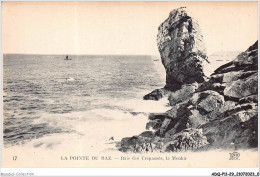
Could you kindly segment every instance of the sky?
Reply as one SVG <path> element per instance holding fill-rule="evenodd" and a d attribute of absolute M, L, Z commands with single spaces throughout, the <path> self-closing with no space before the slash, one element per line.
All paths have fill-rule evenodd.
<path fill-rule="evenodd" d="M 206 46 L 208 54 L 220 51 L 244 51 L 258 39 L 258 11 L 257 2 L 2 2 L 2 53 L 48 54 L 94 54 L 103 55 L 107 54 L 118 55 L 159 55 L 156 42 L 156 37 L 158 30 L 158 26 L 168 17 L 171 10 L 184 6 L 186 6 L 192 17 L 196 19 L 199 23 Z"/>

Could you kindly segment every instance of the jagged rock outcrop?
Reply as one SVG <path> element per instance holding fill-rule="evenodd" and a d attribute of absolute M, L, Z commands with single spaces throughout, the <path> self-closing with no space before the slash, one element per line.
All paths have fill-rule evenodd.
<path fill-rule="evenodd" d="M 258 146 L 258 141 L 257 137 L 258 131 L 257 127 L 258 117 L 258 79 L 257 66 L 258 46 L 257 42 L 245 52 L 239 55 L 236 59 L 229 63 L 222 66 L 215 71 L 208 80 L 200 84 L 185 84 L 178 90 L 169 94 L 169 100 L 172 107 L 170 110 L 164 113 L 151 113 L 149 116 L 149 121 L 146 126 L 147 131 L 137 136 L 126 138 L 121 141 L 121 151 L 141 152 L 144 151 L 159 151 L 161 152 L 191 150 L 215 148 L 253 148 Z"/>
<path fill-rule="evenodd" d="M 211 89 L 215 89 L 212 86 L 214 82 L 219 84 L 221 89 L 215 90 L 224 96 L 226 105 L 229 104 L 229 108 L 222 107 L 222 109 L 214 111 L 215 113 L 214 120 L 207 123 L 201 126 L 208 141 L 213 147 L 224 147 L 229 148 L 232 146 L 236 148 L 248 148 L 257 147 L 258 144 L 257 139 L 258 105 L 258 74 L 257 70 L 258 66 L 258 41 L 257 41 L 245 51 L 238 55 L 236 59 L 218 68 L 212 75 L 209 81 L 202 84 L 198 91 Z"/>
<path fill-rule="evenodd" d="M 162 93 L 161 96 L 167 95 L 172 108 L 164 113 L 151 113 L 149 116 L 149 121 L 146 126 L 147 131 L 142 133 L 138 136 L 126 138 L 121 141 L 121 151 L 141 152 L 144 151 L 158 151 L 162 152 L 190 150 L 217 148 L 232 148 L 236 149 L 251 148 L 256 148 L 258 145 L 258 84 L 258 40 L 244 52 L 238 55 L 233 61 L 221 66 L 206 80 L 197 80 L 197 78 L 202 78 L 203 73 L 200 69 L 193 74 L 192 78 L 185 81 L 178 80 L 184 71 L 176 73 L 177 84 L 181 84 L 177 87 L 172 85 L 176 80 L 164 88 L 164 92 L 157 91 L 152 95 L 155 97 L 156 93 Z M 158 46 L 166 69 L 167 74 L 175 73 L 174 66 L 179 64 L 181 59 L 175 52 L 168 56 L 163 55 L 170 51 L 176 51 L 172 45 L 180 45 L 179 41 L 166 31 L 164 35 L 171 38 L 160 42 Z M 170 17 L 160 26 L 159 30 L 166 29 L 171 31 L 177 28 L 183 29 L 185 25 L 190 23 L 189 18 L 193 22 L 192 18 L 190 18 L 182 8 L 170 12 Z M 183 56 L 182 64 L 186 65 L 190 60 L 185 59 L 185 50 L 180 52 Z M 170 40 L 175 40 L 175 43 L 171 43 Z M 172 87 L 170 92 L 167 88 Z M 199 52 L 195 54 L 200 57 Z M 173 24 L 173 28 L 168 28 Z M 198 52 L 199 48 L 194 50 Z M 178 33 L 177 29 L 174 33 Z M 189 76 L 185 74 L 183 77 Z M 169 56 L 174 56 L 174 59 Z M 181 35 L 176 36 L 181 37 Z"/>
<path fill-rule="evenodd" d="M 177 152 L 191 150 L 196 150 L 208 144 L 207 139 L 202 134 L 202 130 L 200 129 L 186 129 L 179 133 L 174 135 L 174 136 L 162 138 L 157 137 L 150 131 L 143 132 L 143 133 L 138 136 L 135 136 L 127 138 L 123 138 L 121 141 L 121 145 L 119 150 L 123 152 L 132 152 L 136 153 L 147 152 Z"/>
<path fill-rule="evenodd" d="M 209 90 L 208 89 L 214 90 L 222 94 L 224 91 L 226 96 L 230 96 L 236 98 L 240 98 L 244 96 L 253 94 L 257 92 L 257 77 L 258 71 L 257 73 L 258 63 L 258 40 L 253 45 L 248 48 L 245 52 L 243 52 L 236 57 L 236 59 L 222 66 L 215 70 L 208 81 L 203 83 L 197 91 Z M 239 87 L 241 87 L 236 91 L 233 89 Z M 232 89 L 234 92 L 236 93 L 232 93 Z M 242 93 L 244 91 L 247 93 Z M 241 93 L 238 92 L 241 91 Z"/>
<path fill-rule="evenodd" d="M 161 56 L 162 62 L 166 70 L 166 84 L 165 88 L 169 90 L 175 91 L 181 88 L 182 85 L 187 84 L 191 84 L 195 82 L 202 83 L 205 79 L 205 77 L 202 66 L 204 62 L 208 62 L 206 52 L 205 46 L 203 41 L 203 37 L 197 21 L 194 18 L 190 17 L 185 8 L 181 7 L 170 12 L 169 17 L 160 25 L 158 29 L 157 40 L 157 45 Z"/>
<path fill-rule="evenodd" d="M 170 12 L 169 17 L 160 25 L 158 29 L 157 40 L 157 44 L 160 54 L 162 62 L 166 70 L 166 82 L 165 89 L 171 91 L 175 91 L 180 89 L 185 84 L 201 83 L 204 82 L 206 77 L 204 73 L 203 67 L 203 63 L 208 62 L 204 43 L 202 34 L 197 21 L 190 16 L 189 15 L 184 7 L 181 7 Z M 160 99 L 164 95 L 169 95 L 167 94 L 161 94 L 165 92 L 165 91 L 158 89 L 151 93 L 144 96 L 145 100 L 149 99 L 156 100 Z"/>

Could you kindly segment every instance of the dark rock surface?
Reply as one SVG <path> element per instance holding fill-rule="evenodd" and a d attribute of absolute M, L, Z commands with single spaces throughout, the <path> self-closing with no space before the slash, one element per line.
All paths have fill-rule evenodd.
<path fill-rule="evenodd" d="M 205 46 L 203 41 L 203 37 L 197 21 L 191 17 L 189 15 L 185 8 L 181 7 L 183 8 L 176 9 L 170 12 L 169 17 L 160 25 L 158 29 L 157 40 L 157 45 L 161 56 L 162 62 L 166 70 L 166 84 L 165 88 L 169 90 L 174 91 L 180 89 L 183 84 L 191 84 L 195 82 L 202 83 L 205 79 L 205 77 L 202 65 L 204 62 L 208 62 L 206 52 Z"/>
<path fill-rule="evenodd" d="M 162 62 L 166 70 L 166 86 L 162 89 L 157 89 L 148 94 L 144 96 L 143 100 L 159 100 L 164 96 L 168 96 L 168 93 L 182 89 L 185 91 L 192 92 L 192 88 L 183 88 L 183 85 L 195 84 L 204 82 L 206 78 L 203 67 L 204 63 L 209 63 L 207 59 L 206 49 L 203 41 L 203 37 L 197 21 L 191 17 L 189 15 L 184 6 L 170 12 L 169 17 L 158 27 L 157 42 L 158 50 L 159 50 Z M 174 96 L 171 98 L 175 99 Z"/>
<path fill-rule="evenodd" d="M 162 98 L 164 98 L 162 97 L 166 94 L 165 93 L 164 89 L 157 89 L 148 94 L 143 97 L 144 100 L 158 100 Z"/>

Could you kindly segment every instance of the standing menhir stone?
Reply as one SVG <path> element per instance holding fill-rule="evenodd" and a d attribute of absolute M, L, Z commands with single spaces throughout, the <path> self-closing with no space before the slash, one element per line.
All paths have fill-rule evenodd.
<path fill-rule="evenodd" d="M 197 21 L 190 17 L 183 6 L 170 12 L 169 17 L 160 25 L 158 29 L 157 40 L 157 45 L 161 56 L 162 62 L 166 70 L 166 84 L 165 88 L 169 90 L 174 91 L 180 89 L 182 84 L 190 84 L 196 82 L 200 83 L 205 80 L 205 76 L 203 72 L 203 62 L 208 62 L 206 54 L 206 50 L 203 41 L 203 37 Z"/>

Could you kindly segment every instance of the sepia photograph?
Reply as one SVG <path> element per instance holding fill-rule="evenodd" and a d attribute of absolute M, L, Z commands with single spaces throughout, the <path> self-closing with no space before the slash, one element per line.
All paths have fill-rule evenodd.
<path fill-rule="evenodd" d="M 216 1 L 114 2 L 110 1 L 104 2 L 6 2 L 1 3 L 2 47 L 2 100 L 1 109 L 2 135 L 1 139 L 2 167 L 258 167 L 258 13 L 258 1 Z"/>

